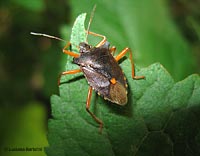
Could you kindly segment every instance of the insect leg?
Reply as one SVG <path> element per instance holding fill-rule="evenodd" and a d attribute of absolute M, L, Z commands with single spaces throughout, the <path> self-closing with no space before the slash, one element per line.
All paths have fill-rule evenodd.
<path fill-rule="evenodd" d="M 69 50 L 66 49 L 71 46 L 71 43 L 69 41 L 63 49 L 63 53 L 67 54 L 76 58 L 79 57 L 79 54 L 77 54 Z"/>
<path fill-rule="evenodd" d="M 114 46 L 113 46 L 109 49 L 110 53 L 114 53 L 111 55 L 115 56 L 114 55 L 116 51 L 116 47 Z"/>
<path fill-rule="evenodd" d="M 75 74 L 81 72 L 81 69 L 74 69 L 76 70 L 72 70 L 63 72 L 59 75 L 58 81 L 58 85 L 59 87 L 60 83 L 61 76 L 69 74 Z"/>
<path fill-rule="evenodd" d="M 86 110 L 92 117 L 100 126 L 99 128 L 101 129 L 99 129 L 101 134 L 102 131 L 103 125 L 103 122 L 99 119 L 89 110 L 90 106 L 91 99 L 92 93 L 92 87 L 89 87 L 87 99 L 86 106 Z"/>
<path fill-rule="evenodd" d="M 88 31 L 88 34 L 95 36 L 101 37 L 103 39 L 94 47 L 99 47 L 104 44 L 107 40 L 105 36 L 100 34 L 95 33 L 90 31 Z"/>
<path fill-rule="evenodd" d="M 124 55 L 125 57 L 125 55 L 128 51 L 130 55 L 130 59 L 132 68 L 132 78 L 135 79 L 143 79 L 146 77 L 142 76 L 135 76 L 135 72 L 134 63 L 132 57 L 132 52 L 130 48 L 125 48 L 115 57 L 116 61 L 119 61 Z"/>

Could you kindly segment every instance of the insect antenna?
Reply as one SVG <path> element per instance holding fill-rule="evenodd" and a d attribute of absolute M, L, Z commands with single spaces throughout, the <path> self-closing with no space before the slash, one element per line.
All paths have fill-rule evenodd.
<path fill-rule="evenodd" d="M 66 41 L 58 37 L 49 35 L 47 34 L 40 33 L 30 32 L 31 35 L 42 36 L 49 38 L 54 39 L 61 41 L 66 42 Z"/>
<path fill-rule="evenodd" d="M 94 16 L 94 13 L 96 9 L 96 4 L 95 4 L 91 13 L 89 21 L 86 32 L 86 43 L 88 43 L 88 39 L 89 31 L 92 20 Z"/>

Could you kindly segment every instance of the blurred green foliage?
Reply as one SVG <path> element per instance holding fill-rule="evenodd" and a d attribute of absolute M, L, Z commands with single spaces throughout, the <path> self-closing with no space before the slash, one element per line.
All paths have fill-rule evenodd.
<path fill-rule="evenodd" d="M 7 112 L 10 108 L 12 113 L 1 113 L 2 119 L 9 114 L 9 120 L 5 121 L 1 119 L 1 126 L 0 133 L 6 137 L 0 141 L 1 147 L 5 147 L 5 139 L 10 134 L 12 130 L 8 131 L 9 123 L 17 123 L 20 129 L 22 122 L 26 125 L 28 121 L 24 122 L 15 117 L 16 114 L 24 116 L 22 112 L 18 110 L 14 113 L 15 108 L 31 110 L 26 105 L 31 105 L 42 111 L 44 116 L 47 114 L 50 116 L 50 109 L 49 98 L 51 94 L 58 92 L 57 81 L 58 74 L 65 69 L 66 56 L 62 54 L 62 49 L 63 45 L 61 42 L 42 37 L 31 36 L 30 31 L 46 33 L 60 37 L 62 31 L 66 34 L 62 35 L 65 40 L 69 40 L 71 30 L 71 26 L 77 15 L 84 12 L 90 13 L 94 5 L 97 4 L 97 8 L 91 26 L 91 30 L 106 35 L 111 44 L 116 46 L 119 51 L 128 46 L 133 49 L 135 63 L 143 67 L 155 62 L 161 62 L 169 71 L 176 80 L 180 80 L 192 73 L 199 73 L 200 69 L 200 23 L 199 2 L 194 0 L 189 1 L 183 0 L 154 0 L 150 1 L 146 0 L 109 1 L 91 0 L 59 0 L 55 1 L 51 0 L 46 1 L 42 0 L 8 0 L 0 2 L 0 98 L 0 108 L 1 112 Z M 43 131 L 31 133 L 38 137 L 40 133 L 43 137 L 43 142 L 45 142 L 46 137 Z M 24 138 L 21 131 L 17 134 L 12 136 L 17 138 L 15 139 Z M 41 116 L 39 123 L 47 124 Z M 27 145 L 31 145 L 31 139 L 27 139 Z M 44 109 L 34 103 L 45 105 Z M 18 134 L 22 135 L 19 138 Z"/>
<path fill-rule="evenodd" d="M 45 107 L 40 104 L 42 103 L 34 102 L 30 102 L 26 106 L 22 107 L 24 108 L 15 106 L 8 108 L 0 109 L 0 120 L 1 124 L 0 135 L 1 140 L 0 149 L 0 155 L 5 156 L 24 156 L 22 155 L 31 156 L 36 155 L 41 156 L 45 156 L 44 147 L 48 146 L 48 142 L 46 138 L 46 134 L 45 115 L 46 115 L 45 111 Z M 37 148 L 41 149 L 41 150 L 33 152 L 19 151 L 8 151 L 13 149 L 15 148 Z"/>
<path fill-rule="evenodd" d="M 69 23 L 70 17 L 70 13 L 69 6 L 67 1 L 57 1 L 55 6 L 55 1 L 47 1 L 37 0 L 35 1 L 11 0 L 0 2 L 0 53 L 0 85 L 1 89 L 0 98 L 0 113 L 1 120 L 0 125 L 0 149 L 1 155 L 16 155 L 16 152 L 9 152 L 4 149 L 7 148 L 27 148 L 25 147 L 34 148 L 38 147 L 43 149 L 41 152 L 18 152 L 19 155 L 45 155 L 43 148 L 48 145 L 46 137 L 48 111 L 50 110 L 49 100 L 49 96 L 53 93 L 57 92 L 57 77 L 60 68 L 59 64 L 61 47 L 59 42 L 44 38 L 40 38 L 30 35 L 31 30 L 32 31 L 48 33 L 59 37 L 59 27 L 63 24 Z"/>

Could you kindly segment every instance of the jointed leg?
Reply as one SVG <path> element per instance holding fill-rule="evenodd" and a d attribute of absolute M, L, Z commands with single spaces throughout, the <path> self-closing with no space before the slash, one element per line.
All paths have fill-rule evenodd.
<path fill-rule="evenodd" d="M 95 36 L 101 37 L 103 39 L 94 47 L 99 47 L 103 45 L 103 43 L 104 45 L 107 40 L 105 36 L 103 35 L 92 32 L 88 31 L 88 34 Z M 116 50 L 116 47 L 114 46 L 109 49 L 112 54 L 113 52 L 113 56 Z"/>
<path fill-rule="evenodd" d="M 116 47 L 114 46 L 113 46 L 109 49 L 110 53 L 113 53 L 113 57 L 116 51 Z"/>
<path fill-rule="evenodd" d="M 79 69 L 74 69 L 76 70 L 72 70 L 63 72 L 59 75 L 58 81 L 58 85 L 59 87 L 60 83 L 61 76 L 69 74 L 75 74 L 81 72 L 81 70 Z"/>
<path fill-rule="evenodd" d="M 79 57 L 79 54 L 77 54 L 69 50 L 66 50 L 71 44 L 69 41 L 63 49 L 63 53 L 67 54 L 76 58 Z"/>
<path fill-rule="evenodd" d="M 135 79 L 143 79 L 146 77 L 142 76 L 135 76 L 135 72 L 134 63 L 132 57 L 132 52 L 130 48 L 126 48 L 124 49 L 115 57 L 116 61 L 119 61 L 124 55 L 125 57 L 125 55 L 128 51 L 130 55 L 130 59 L 132 68 L 132 78 Z"/>
<path fill-rule="evenodd" d="M 99 47 L 105 43 L 107 39 L 106 38 L 104 35 L 99 34 L 92 32 L 88 31 L 88 34 L 95 36 L 101 37 L 103 39 L 94 47 Z"/>
<path fill-rule="evenodd" d="M 101 134 L 102 131 L 103 123 L 103 122 L 99 119 L 89 110 L 90 106 L 91 99 L 92 93 L 92 87 L 89 87 L 87 99 L 86 106 L 86 110 L 93 118 L 100 126 L 100 130 L 99 128 Z"/>

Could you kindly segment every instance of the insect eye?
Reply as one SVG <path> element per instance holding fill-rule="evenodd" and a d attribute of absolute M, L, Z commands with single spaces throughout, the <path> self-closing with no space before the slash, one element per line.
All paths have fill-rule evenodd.
<path fill-rule="evenodd" d="M 84 42 L 81 42 L 79 45 L 80 49 L 80 53 L 85 53 L 90 52 L 91 46 Z"/>

